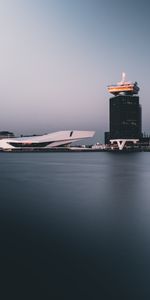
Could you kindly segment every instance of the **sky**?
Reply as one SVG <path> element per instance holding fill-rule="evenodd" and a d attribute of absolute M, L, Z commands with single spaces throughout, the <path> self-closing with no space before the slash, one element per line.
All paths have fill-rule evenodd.
<path fill-rule="evenodd" d="M 8 130 L 20 134 L 40 134 L 60 130 L 96 130 L 95 140 L 103 142 L 103 133 L 109 129 L 108 116 L 109 94 L 107 90 L 108 85 L 120 81 L 122 72 L 126 72 L 126 79 L 130 81 L 137 81 L 140 88 L 139 96 L 142 107 L 143 132 L 150 133 L 150 106 L 149 102 L 150 86 L 150 23 L 149 13 L 150 9 L 149 1 L 115 0 L 10 0 L 0 0 L 0 101 L 1 105 L 0 122 L 0 130 Z"/>

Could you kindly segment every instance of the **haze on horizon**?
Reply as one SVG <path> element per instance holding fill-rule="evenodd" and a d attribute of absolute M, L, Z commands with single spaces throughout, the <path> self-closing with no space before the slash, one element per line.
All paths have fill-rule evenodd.
<path fill-rule="evenodd" d="M 140 102 L 142 106 L 143 131 L 150 133 L 150 124 L 149 117 L 150 111 L 149 100 L 150 86 L 149 82 L 150 62 L 150 42 L 149 35 L 150 21 L 149 14 L 150 4 L 146 0 L 139 2 L 135 1 L 103 0 L 20 0 L 0 0 L 0 91 L 1 107 L 0 130 L 9 130 L 19 134 L 51 132 L 57 130 L 75 129 L 80 130 L 95 130 L 97 138 L 103 139 L 103 132 L 108 130 L 108 103 L 109 95 L 107 91 L 107 85 L 120 81 L 122 70 L 127 74 L 127 80 L 138 82 L 140 89 Z"/>

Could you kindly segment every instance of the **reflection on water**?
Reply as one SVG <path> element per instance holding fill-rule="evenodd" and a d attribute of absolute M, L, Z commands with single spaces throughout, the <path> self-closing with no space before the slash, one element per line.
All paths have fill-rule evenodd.
<path fill-rule="evenodd" d="M 150 247 L 150 176 L 149 153 L 130 153 L 126 154 L 108 153 L 17 153 L 0 154 L 0 179 L 1 199 L 0 204 L 2 269 L 4 290 L 7 297 L 10 292 L 20 299 L 34 299 L 38 296 L 43 299 L 149 299 L 150 295 L 149 281 L 150 271 L 149 265 Z"/>

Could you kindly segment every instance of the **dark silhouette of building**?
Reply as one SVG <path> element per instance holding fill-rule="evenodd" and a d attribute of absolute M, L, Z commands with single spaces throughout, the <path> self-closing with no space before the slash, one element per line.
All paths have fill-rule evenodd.
<path fill-rule="evenodd" d="M 126 138 L 130 139 L 135 138 L 140 138 L 141 136 L 141 107 L 139 103 L 139 97 L 137 96 L 125 95 L 119 95 L 109 99 L 110 103 L 109 101 L 110 132 L 110 138 L 114 139 L 121 138 Z"/>
<path fill-rule="evenodd" d="M 140 139 L 142 136 L 142 131 L 141 110 L 141 106 L 140 106 L 138 93 L 139 89 L 136 82 L 135 83 L 125 82 L 123 73 L 123 80 L 116 85 L 112 85 L 108 87 L 108 91 L 114 95 L 114 96 L 109 99 L 109 132 L 105 132 L 105 143 L 108 144 L 110 139 Z"/>
<path fill-rule="evenodd" d="M 13 138 L 14 137 L 14 133 L 7 131 L 0 131 L 0 139 L 9 138 Z"/>

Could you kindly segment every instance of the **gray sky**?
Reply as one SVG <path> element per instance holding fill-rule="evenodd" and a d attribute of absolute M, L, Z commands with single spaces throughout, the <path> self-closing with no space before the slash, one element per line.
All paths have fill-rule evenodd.
<path fill-rule="evenodd" d="M 143 117 L 143 130 L 150 134 L 150 107 L 149 103 L 150 83 L 150 40 L 149 36 L 150 20 L 149 16 L 150 6 L 149 1 L 144 1 L 90 0 L 0 0 L 0 93 L 1 107 L 0 130 L 11 130 L 18 134 L 51 132 L 55 130 L 75 129 L 82 130 L 96 130 L 96 140 L 103 141 L 103 132 L 108 130 L 108 103 L 109 95 L 107 91 L 107 85 L 118 82 L 121 78 L 122 71 L 126 72 L 128 81 L 137 81 L 140 87 L 140 101 L 142 105 Z"/>

